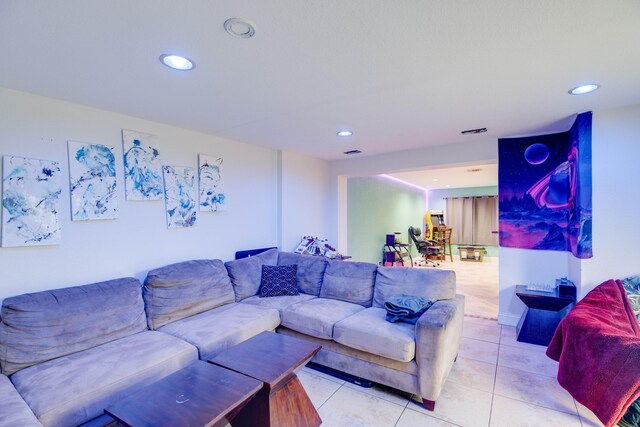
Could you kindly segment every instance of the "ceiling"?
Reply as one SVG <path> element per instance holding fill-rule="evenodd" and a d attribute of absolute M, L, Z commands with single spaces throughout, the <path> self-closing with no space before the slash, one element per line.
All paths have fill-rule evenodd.
<path fill-rule="evenodd" d="M 389 176 L 429 190 L 437 189 L 494 186 L 498 185 L 498 164 L 482 164 L 470 166 L 441 168 L 407 172 L 390 173 Z"/>
<path fill-rule="evenodd" d="M 534 1 L 492 0 L 334 0 L 312 1 L 288 0 L 92 0 L 3 0 L 0 4 L 0 86 L 162 122 L 253 144 L 293 151 L 325 159 L 343 159 L 345 150 L 360 149 L 363 156 L 424 147 L 537 132 L 579 111 L 604 109 L 640 103 L 640 0 L 538 0 Z M 257 34 L 251 39 L 233 38 L 224 31 L 223 22 L 234 16 L 254 22 Z M 163 67 L 157 58 L 164 53 L 180 53 L 194 60 L 197 68 L 187 73 Z M 601 84 L 601 90 L 582 96 L 569 96 L 566 90 L 589 81 Z M 487 127 L 487 134 L 462 136 L 460 130 Z M 335 135 L 344 127 L 355 133 L 346 139 Z"/>

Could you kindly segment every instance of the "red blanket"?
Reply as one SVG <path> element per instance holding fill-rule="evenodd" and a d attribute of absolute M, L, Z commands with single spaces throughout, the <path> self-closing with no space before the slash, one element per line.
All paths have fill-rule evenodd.
<path fill-rule="evenodd" d="M 559 362 L 558 381 L 575 399 L 587 407 L 608 427 L 615 425 L 634 401 L 640 397 L 640 328 L 631 308 L 624 289 L 620 281 L 610 280 L 601 284 L 586 295 L 568 314 L 560 323 L 546 352 L 549 357 Z"/>

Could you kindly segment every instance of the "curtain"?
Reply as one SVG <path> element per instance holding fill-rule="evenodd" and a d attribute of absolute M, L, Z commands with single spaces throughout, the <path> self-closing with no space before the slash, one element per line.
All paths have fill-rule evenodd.
<path fill-rule="evenodd" d="M 473 244 L 478 245 L 483 245 L 498 246 L 498 234 L 493 232 L 498 232 L 498 220 L 497 197 L 473 197 L 474 208 L 473 223 Z"/>
<path fill-rule="evenodd" d="M 492 232 L 498 230 L 498 198 L 494 196 L 488 196 L 484 197 L 472 197 L 446 198 L 446 222 L 447 226 L 452 228 L 451 244 L 467 244 L 493 246 L 498 246 L 498 234 Z"/>
<path fill-rule="evenodd" d="M 473 199 L 469 197 L 464 198 L 446 198 L 446 222 L 447 226 L 452 228 L 451 241 L 452 244 L 473 244 Z"/>

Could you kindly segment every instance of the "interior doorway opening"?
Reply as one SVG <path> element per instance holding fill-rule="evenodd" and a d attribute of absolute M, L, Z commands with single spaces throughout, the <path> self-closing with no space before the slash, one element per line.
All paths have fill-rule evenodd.
<path fill-rule="evenodd" d="M 403 265 L 418 268 L 432 268 L 449 269 L 456 272 L 457 292 L 466 296 L 465 315 L 482 318 L 498 319 L 499 268 L 497 233 L 497 164 L 487 164 L 432 168 L 418 171 L 404 172 L 392 172 L 382 175 L 347 178 L 346 204 L 347 224 L 347 245 L 349 254 L 356 261 L 376 262 L 382 265 Z M 479 219 L 464 212 L 454 212 L 454 205 L 461 199 L 466 204 L 476 201 L 483 206 L 489 198 L 493 198 L 494 222 Z M 435 257 L 420 253 L 411 238 L 409 227 L 420 228 L 420 238 L 434 241 L 445 249 Z M 389 234 L 393 234 L 396 242 L 408 246 L 409 259 L 401 257 L 399 264 L 396 255 L 389 255 L 390 248 L 387 244 Z M 434 231 L 450 228 L 450 240 L 444 246 Z M 493 240 L 483 240 L 464 230 L 473 229 L 474 220 L 480 236 L 493 236 Z"/>

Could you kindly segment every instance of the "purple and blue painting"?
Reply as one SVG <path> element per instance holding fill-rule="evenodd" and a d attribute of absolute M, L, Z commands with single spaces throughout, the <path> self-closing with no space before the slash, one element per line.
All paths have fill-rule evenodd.
<path fill-rule="evenodd" d="M 591 163 L 591 130 L 592 112 L 578 114 L 570 130 L 562 133 L 522 138 L 503 138 L 499 140 L 499 246 L 529 249 L 571 251 L 577 258 L 592 258 Z"/>

